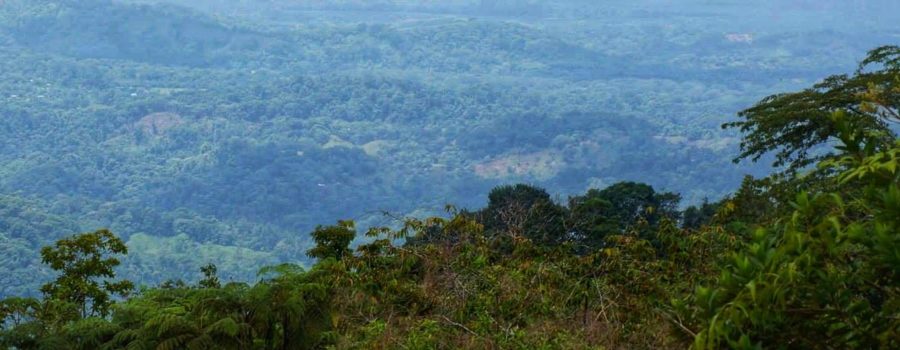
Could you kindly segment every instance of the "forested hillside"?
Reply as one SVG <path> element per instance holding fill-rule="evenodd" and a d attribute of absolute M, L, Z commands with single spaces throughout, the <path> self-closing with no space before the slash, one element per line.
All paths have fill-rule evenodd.
<path fill-rule="evenodd" d="M 748 177 L 726 198 L 681 209 L 679 195 L 636 182 L 620 182 L 576 195 L 561 204 L 542 188 L 525 184 L 497 186 L 487 193 L 487 204 L 476 210 L 447 207 L 445 216 L 396 218 L 401 224 L 361 230 L 352 219 L 315 227 L 309 234 L 313 244 L 303 253 L 316 261 L 308 269 L 290 262 L 262 267 L 253 281 L 223 281 L 216 264 L 196 265 L 200 280 L 190 281 L 174 278 L 152 286 L 137 286 L 116 271 L 133 256 L 146 255 L 145 248 L 104 229 L 66 236 L 40 249 L 40 261 L 54 272 L 40 288 L 41 298 L 17 296 L 0 300 L 0 346 L 17 349 L 653 349 L 668 348 L 715 349 L 897 349 L 900 345 L 900 142 L 895 126 L 900 122 L 900 46 L 882 46 L 871 51 L 852 74 L 830 76 L 804 90 L 771 95 L 741 111 L 737 119 L 722 126 L 740 132 L 738 159 L 758 159 L 769 154 L 780 170 L 761 178 Z M 7 197 L 0 214 L 57 227 L 58 217 L 30 210 L 31 202 Z M 178 244 L 179 253 L 196 254 L 194 249 Z M 359 245 L 352 245 L 362 231 L 367 238 Z M 20 221 L 13 221 L 9 228 L 15 233 Z"/>
<path fill-rule="evenodd" d="M 353 218 L 360 228 L 397 224 L 391 217 L 424 217 L 440 213 L 445 204 L 478 209 L 494 186 L 523 182 L 546 189 L 555 204 L 626 181 L 645 183 L 662 193 L 680 193 L 680 211 L 707 198 L 715 202 L 739 186 L 744 174 L 766 175 L 769 162 L 731 164 L 739 146 L 739 132 L 719 129 L 739 111 L 766 95 L 807 86 L 827 75 L 850 72 L 868 49 L 897 40 L 895 3 L 889 1 L 851 7 L 830 1 L 818 5 L 691 1 L 680 7 L 658 5 L 651 1 L 612 5 L 583 1 L 380 1 L 187 1 L 7 0 L 0 2 L 0 222 L 0 295 L 34 295 L 53 272 L 38 266 L 40 247 L 73 233 L 109 227 L 132 249 L 117 272 L 137 284 L 155 285 L 167 279 L 199 280 L 198 266 L 215 263 L 223 280 L 250 280 L 258 268 L 278 262 L 313 263 L 303 253 L 315 244 L 307 234 L 318 224 Z"/>

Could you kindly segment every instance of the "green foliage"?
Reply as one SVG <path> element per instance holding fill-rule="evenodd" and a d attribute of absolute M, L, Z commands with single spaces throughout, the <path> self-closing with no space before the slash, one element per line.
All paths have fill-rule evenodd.
<path fill-rule="evenodd" d="M 775 164 L 792 171 L 762 179 L 747 178 L 735 194 L 720 202 L 679 210 L 681 196 L 652 187 L 691 191 L 687 198 L 721 195 L 748 168 L 724 167 L 732 135 L 712 135 L 702 115 L 723 114 L 789 79 L 814 77 L 856 51 L 772 34 L 741 48 L 721 40 L 722 27 L 696 25 L 694 16 L 657 18 L 641 9 L 639 31 L 623 31 L 617 23 L 560 30 L 555 21 L 581 23 L 610 8 L 547 2 L 485 1 L 476 6 L 484 13 L 517 21 L 455 18 L 475 5 L 416 2 L 269 2 L 251 16 L 269 16 L 271 8 L 333 10 L 352 17 L 365 9 L 402 9 L 404 21 L 358 25 L 340 21 L 323 26 L 286 21 L 294 12 L 253 28 L 173 7 L 108 1 L 0 1 L 0 61 L 2 161 L 0 191 L 17 195 L 0 197 L 0 276 L 4 292 L 33 271 L 35 248 L 84 226 L 110 223 L 124 239 L 103 230 L 64 239 L 40 251 L 44 262 L 61 274 L 42 288 L 44 299 L 17 297 L 0 300 L 0 347 L 23 349 L 230 349 L 513 348 L 532 349 L 661 348 L 897 348 L 900 192 L 897 172 L 900 150 L 888 121 L 897 119 L 900 50 L 889 45 L 872 51 L 853 76 L 833 76 L 805 91 L 768 97 L 727 125 L 745 133 L 740 158 L 759 159 L 775 151 Z M 357 216 L 373 206 L 406 213 L 447 200 L 470 205 L 490 187 L 516 180 L 578 194 L 561 203 L 537 185 L 503 185 L 489 192 L 487 207 L 473 212 L 450 210 L 450 216 L 403 220 L 398 227 L 374 227 L 355 249 L 356 223 L 316 227 L 309 238 L 296 236 L 323 220 Z M 261 269 L 253 283 L 223 283 L 218 272 L 248 271 L 280 259 L 289 262 Z M 149 283 L 169 281 L 127 296 L 131 282 L 114 282 L 117 266 Z M 779 53 L 782 46 L 813 52 L 804 60 Z M 435 6 L 458 9 L 452 16 L 418 14 Z M 308 270 L 297 264 L 304 251 L 317 262 Z M 560 15 L 559 19 L 538 25 L 527 18 Z M 134 253 L 124 265 L 114 255 L 127 253 L 126 241 Z M 184 282 L 202 264 L 203 280 Z M 703 2 L 704 11 L 722 11 L 720 5 Z M 360 227 L 373 226 L 375 215 L 367 215 Z M 843 140 L 835 149 L 823 148 L 830 140 Z M 640 2 L 615 5 L 640 10 Z M 819 168 L 797 175 L 818 161 Z"/>
<path fill-rule="evenodd" d="M 594 208 L 588 211 L 599 211 L 603 213 L 590 212 L 586 218 L 595 220 L 600 219 L 604 221 L 604 225 L 610 225 L 614 230 L 606 231 L 609 227 L 588 227 L 586 231 L 576 233 L 587 236 L 588 241 L 597 241 L 589 237 L 615 233 L 636 229 L 638 224 L 645 224 L 654 228 L 664 219 L 676 221 L 680 219 L 681 214 L 678 210 L 680 195 L 673 193 L 657 193 L 650 185 L 632 182 L 620 182 L 601 190 L 591 189 L 583 196 L 574 197 L 570 199 L 570 206 L 574 205 L 576 210 L 587 205 L 595 206 L 600 205 L 606 208 Z M 586 220 L 576 216 L 573 221 L 580 222 Z M 648 236 L 644 238 L 653 238 Z"/>
<path fill-rule="evenodd" d="M 696 348 L 789 346 L 803 348 L 894 348 L 900 345 L 900 324 L 896 317 L 900 310 L 900 259 L 900 230 L 898 226 L 900 195 L 900 178 L 895 165 L 900 155 L 900 143 L 893 148 L 862 158 L 842 158 L 838 163 L 844 171 L 840 177 L 844 181 L 861 181 L 867 185 L 862 196 L 847 196 L 839 193 L 799 194 L 793 204 L 794 212 L 772 228 L 758 230 L 746 249 L 734 254 L 714 286 L 697 289 L 696 300 L 703 319 L 708 320 L 695 342 Z"/>
<path fill-rule="evenodd" d="M 516 239 L 524 237 L 543 244 L 559 244 L 565 239 L 563 220 L 565 213 L 564 209 L 552 201 L 549 195 L 545 190 L 524 184 L 518 184 L 513 186 L 501 186 L 493 189 L 488 196 L 489 200 L 488 206 L 475 215 L 484 223 L 486 231 L 492 234 L 503 235 Z"/>
<path fill-rule="evenodd" d="M 690 229 L 698 229 L 710 223 L 720 209 L 721 203 L 711 203 L 706 199 L 698 206 L 689 206 L 683 213 L 683 227 Z"/>
<path fill-rule="evenodd" d="M 133 288 L 133 284 L 128 280 L 114 281 L 115 275 L 114 268 L 121 263 L 114 255 L 127 254 L 128 249 L 122 241 L 108 230 L 103 229 L 94 232 L 80 234 L 58 241 L 53 247 L 44 247 L 41 251 L 42 262 L 60 273 L 56 280 L 44 285 L 41 290 L 47 298 L 72 303 L 80 307 L 82 318 L 93 317 L 106 317 L 114 295 L 127 295 Z"/>
<path fill-rule="evenodd" d="M 614 347 L 641 348 L 791 347 L 890 348 L 898 346 L 897 332 L 900 210 L 900 145 L 880 151 L 868 146 L 864 133 L 845 130 L 849 136 L 844 155 L 822 163 L 836 172 L 842 192 L 797 195 L 785 217 L 782 210 L 735 214 L 756 200 L 777 201 L 749 179 L 741 193 L 724 202 L 716 213 L 708 203 L 700 226 L 679 228 L 673 219 L 675 194 L 657 193 L 644 184 L 626 183 L 573 198 L 569 207 L 554 204 L 542 189 L 515 185 L 495 191 L 487 208 L 475 214 L 450 208 L 450 218 L 407 219 L 399 229 L 375 228 L 368 232 L 369 239 L 352 251 L 348 246 L 356 234 L 349 220 L 314 231 L 318 261 L 310 271 L 289 263 L 261 269 L 256 284 L 218 284 L 212 264 L 201 268 L 206 276 L 199 288 L 173 283 L 160 288 L 144 288 L 141 293 L 113 306 L 111 318 L 80 318 L 75 304 L 53 299 L 9 299 L 0 304 L 5 327 L 0 333 L 0 343 L 21 348 L 255 349 L 492 348 L 588 349 Z M 477 218 L 515 202 L 554 205 L 565 219 L 578 216 L 585 223 L 609 223 L 594 249 L 572 249 L 581 239 L 569 234 L 549 243 L 530 231 L 545 232 L 547 224 L 515 218 L 523 233 L 517 237 L 491 230 Z M 730 230 L 738 222 L 759 227 L 751 237 Z M 622 226 L 622 219 L 635 221 Z"/>
<path fill-rule="evenodd" d="M 900 171 L 900 140 L 885 143 L 886 130 L 871 127 L 871 120 L 881 121 L 896 114 L 897 105 L 891 96 L 893 87 L 869 83 L 867 92 L 855 92 L 861 96 L 854 106 L 841 106 L 826 117 L 830 129 L 821 131 L 823 137 L 838 139 L 842 143 L 826 156 L 819 157 L 817 174 L 829 176 L 810 187 L 813 191 L 799 191 L 791 202 L 781 204 L 791 209 L 751 215 L 762 222 L 745 247 L 733 252 L 714 283 L 697 289 L 690 302 L 676 301 L 675 306 L 693 305 L 692 311 L 684 311 L 696 318 L 700 330 L 695 336 L 693 347 L 698 349 L 737 348 L 895 348 L 900 346 L 900 274 L 900 221 Z M 900 81 L 900 70 L 894 57 L 900 53 L 896 47 L 885 47 L 873 51 L 860 69 L 859 76 L 875 79 L 888 84 Z M 741 202 L 765 197 L 777 199 L 783 195 L 776 191 L 752 193 L 749 189 L 734 197 Z M 794 113 L 789 106 L 774 107 L 775 114 L 785 113 L 802 123 L 820 117 Z M 863 73 L 866 64 L 883 64 L 877 73 Z M 813 105 L 826 110 L 828 105 L 820 101 Z M 868 113 L 862 118 L 856 107 Z M 778 147 L 787 146 L 788 142 L 781 140 Z M 783 184 L 776 183 L 776 189 L 784 190 Z M 771 136 L 772 130 L 763 132 Z"/>
<path fill-rule="evenodd" d="M 40 285 L 54 277 L 52 271 L 42 266 L 39 251 L 42 246 L 63 237 L 80 232 L 80 228 L 63 217 L 53 214 L 41 209 L 39 202 L 16 196 L 0 196 L 0 267 L 0 295 L 9 296 L 15 295 L 26 296 L 37 296 Z"/>
<path fill-rule="evenodd" d="M 198 283 L 201 288 L 220 288 L 221 284 L 217 275 L 218 268 L 213 264 L 210 263 L 200 268 L 204 276 Z"/>
<path fill-rule="evenodd" d="M 831 116 L 836 112 L 846 113 L 860 130 L 882 134 L 878 147 L 883 148 L 890 145 L 894 134 L 887 123 L 900 121 L 900 79 L 897 74 L 900 70 L 900 46 L 886 46 L 871 51 L 854 76 L 838 75 L 829 77 L 811 88 L 800 92 L 769 96 L 753 107 L 740 113 L 741 121 L 724 124 L 726 128 L 739 128 L 745 135 L 741 144 L 742 153 L 736 160 L 747 158 L 758 160 L 768 152 L 776 152 L 775 166 L 789 165 L 789 170 L 796 171 L 835 154 L 831 153 L 821 154 L 819 146 L 828 141 L 833 141 L 839 131 Z"/>
<path fill-rule="evenodd" d="M 356 235 L 354 223 L 351 221 L 339 221 L 336 226 L 323 227 L 319 226 L 311 233 L 312 239 L 316 242 L 316 246 L 307 251 L 307 255 L 314 258 L 323 259 L 334 259 L 339 260 L 351 253 L 349 245 Z"/>
<path fill-rule="evenodd" d="M 573 254 L 567 244 L 546 245 L 523 236 L 516 239 L 492 233 L 466 213 L 457 213 L 449 218 L 411 219 L 397 231 L 386 229 L 374 230 L 375 241 L 358 247 L 357 253 L 342 262 L 345 270 L 333 272 L 333 278 L 340 284 L 333 302 L 338 315 L 336 348 L 558 348 L 600 348 L 606 346 L 619 346 L 649 348 L 679 346 L 687 343 L 672 334 L 667 316 L 660 311 L 668 299 L 690 290 L 692 285 L 711 273 L 720 253 L 733 249 L 734 239 L 720 230 L 687 231 L 663 219 L 655 236 L 660 238 L 658 246 L 639 237 L 636 230 L 607 236 L 604 243 L 608 248 Z M 394 237 L 406 237 L 414 243 L 398 247 L 390 243 Z"/>
<path fill-rule="evenodd" d="M 501 186 L 491 190 L 487 207 L 473 214 L 474 218 L 483 223 L 488 235 L 504 237 L 514 240 L 526 238 L 539 245 L 573 244 L 580 251 L 590 251 L 604 246 L 606 236 L 634 230 L 639 227 L 645 227 L 644 238 L 653 239 L 652 231 L 664 219 L 677 221 L 681 215 L 677 207 L 681 196 L 673 193 L 657 193 L 650 185 L 633 182 L 620 182 L 603 189 L 591 189 L 586 194 L 570 197 L 566 207 L 555 203 L 543 189 L 528 185 Z"/>
<path fill-rule="evenodd" d="M 641 332 L 667 330 L 667 322 L 653 311 L 675 291 L 687 289 L 680 276 L 697 276 L 703 265 L 689 263 L 689 257 L 708 255 L 725 247 L 708 244 L 722 241 L 718 232 L 688 233 L 663 220 L 658 228 L 659 248 L 636 235 L 637 229 L 609 237 L 607 248 L 580 255 L 572 254 L 565 244 L 546 245 L 523 236 L 509 242 L 506 236 L 490 234 L 467 214 L 451 211 L 451 218 L 408 219 L 400 230 L 372 229 L 369 235 L 374 239 L 353 251 L 325 255 L 309 272 L 291 263 L 262 268 L 256 285 L 234 283 L 218 285 L 213 264 L 201 268 L 206 277 L 197 288 L 174 282 L 160 288 L 143 288 L 139 294 L 112 306 L 111 318 L 80 318 L 77 305 L 54 299 L 9 299 L 2 304 L 3 316 L 10 328 L 0 333 L 1 342 L 21 348 L 48 346 L 71 349 L 107 348 L 202 349 L 317 349 L 329 344 L 337 348 L 408 347 L 417 348 L 495 347 L 510 348 L 592 348 L 612 344 L 655 346 L 678 344 L 683 341 L 663 336 L 648 339 L 638 336 Z M 353 227 L 348 221 L 319 230 L 322 246 L 347 251 Z M 405 237 L 419 243 L 395 246 L 392 241 Z M 341 244 L 333 245 L 330 231 L 340 237 Z M 507 249 L 496 250 L 498 242 L 507 245 Z"/>
<path fill-rule="evenodd" d="M 647 0 L 618 3 L 573 1 L 449 1 L 221 1 L 4 0 L 0 12 L 0 193 L 5 194 L 0 230 L 0 295 L 31 294 L 52 277 L 33 252 L 65 235 L 106 226 L 135 248 L 119 270 L 121 276 L 150 285 L 174 278 L 195 283 L 197 266 L 215 262 L 221 279 L 251 280 L 258 267 L 281 262 L 312 263 L 304 253 L 316 244 L 306 234 L 319 224 L 352 217 L 360 230 L 386 224 L 377 209 L 404 215 L 433 212 L 447 202 L 469 208 L 479 206 L 488 190 L 501 184 L 530 183 L 566 197 L 628 179 L 683 194 L 686 204 L 723 197 L 749 172 L 757 176 L 769 172 L 764 165 L 730 166 L 737 132 L 715 132 L 724 119 L 761 96 L 849 68 L 866 48 L 891 40 L 895 11 L 873 11 L 874 6 L 849 7 L 823 31 L 798 9 L 777 12 L 792 19 L 773 23 L 764 12 L 777 4 L 690 1 L 689 7 L 710 14 L 699 19 L 692 11 L 666 7 L 646 13 Z M 752 43 L 732 43 L 722 35 L 735 30 L 758 33 Z M 584 222 L 580 231 L 608 232 L 607 222 Z M 559 230 L 555 227 L 532 238 L 557 241 Z M 203 13 L 158 2 L 178 3 L 210 11 Z M 853 26 L 847 16 L 865 19 L 866 26 Z"/>

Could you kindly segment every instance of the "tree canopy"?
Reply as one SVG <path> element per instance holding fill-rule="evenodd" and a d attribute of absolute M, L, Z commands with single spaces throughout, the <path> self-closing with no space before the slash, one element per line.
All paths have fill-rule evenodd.
<path fill-rule="evenodd" d="M 786 166 L 789 171 L 799 170 L 835 154 L 826 147 L 821 147 L 825 142 L 835 141 L 839 134 L 838 126 L 833 122 L 832 115 L 837 112 L 845 113 L 858 129 L 881 136 L 878 148 L 883 149 L 891 146 L 896 135 L 889 123 L 900 123 L 900 80 L 896 77 L 900 71 L 900 46 L 885 46 L 870 51 L 868 57 L 860 63 L 858 70 L 852 75 L 833 75 L 810 88 L 800 92 L 778 94 L 767 97 L 754 106 L 739 113 L 740 121 L 725 124 L 724 128 L 738 128 L 744 135 L 741 145 L 741 154 L 736 160 L 749 158 L 755 161 L 771 152 L 775 152 L 775 167 Z"/>
<path fill-rule="evenodd" d="M 871 1 L 883 16 L 851 11 L 861 4 L 834 1 L 829 30 L 795 31 L 795 21 L 770 21 L 766 8 L 788 16 L 797 9 L 775 0 L 747 3 L 692 1 L 674 11 L 644 0 L 613 4 L 584 1 L 364 1 L 0 0 L 0 257 L 0 349 L 486 349 L 725 348 L 898 349 L 900 343 L 900 140 L 895 135 L 900 92 L 900 47 L 882 46 L 871 51 L 852 74 L 831 76 L 805 90 L 765 97 L 715 133 L 722 120 L 707 115 L 727 115 L 775 89 L 783 91 L 846 68 L 847 59 L 880 42 L 895 40 L 897 1 Z M 764 165 L 728 165 L 739 139 L 738 159 L 774 160 L 775 174 Z M 733 28 L 765 28 L 764 34 L 732 33 Z M 446 202 L 459 202 L 442 215 L 433 208 Z M 361 21 L 374 13 L 390 19 Z M 83 234 L 83 227 L 112 227 Z M 164 3 L 184 3 L 206 13 Z"/>
<path fill-rule="evenodd" d="M 55 281 L 42 285 L 41 290 L 47 298 L 72 303 L 79 307 L 82 317 L 106 317 L 115 295 L 127 295 L 134 285 L 129 281 L 114 281 L 116 268 L 121 262 L 115 255 L 127 254 L 128 250 L 123 241 L 106 229 L 89 233 L 79 234 L 59 241 L 53 246 L 44 247 L 41 251 L 42 262 L 60 273 Z"/>

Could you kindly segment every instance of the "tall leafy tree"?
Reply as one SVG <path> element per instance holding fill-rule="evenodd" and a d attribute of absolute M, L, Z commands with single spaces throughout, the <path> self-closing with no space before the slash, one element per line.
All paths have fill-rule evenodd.
<path fill-rule="evenodd" d="M 476 215 L 484 223 L 486 231 L 496 235 L 504 235 L 514 237 L 524 237 L 543 244 L 552 244 L 559 243 L 565 239 L 565 231 L 563 221 L 565 214 L 564 208 L 554 202 L 545 190 L 537 187 L 524 184 L 516 184 L 496 187 L 488 194 L 489 201 L 488 206 Z"/>
<path fill-rule="evenodd" d="M 127 248 L 123 241 L 108 230 L 102 229 L 94 232 L 79 234 L 57 241 L 54 246 L 44 247 L 41 251 L 42 261 L 61 274 L 55 280 L 42 286 L 41 290 L 47 298 L 70 302 L 79 306 L 83 318 L 94 316 L 106 317 L 115 295 L 126 295 L 134 287 L 132 282 L 125 280 L 115 281 L 115 267 L 121 264 L 116 255 L 127 254 Z"/>
<path fill-rule="evenodd" d="M 599 247 L 603 245 L 607 235 L 619 232 L 620 228 L 620 224 L 618 220 L 611 216 L 614 207 L 613 203 L 606 199 L 596 195 L 590 195 L 590 191 L 588 195 L 580 196 L 576 196 L 569 199 L 569 207 L 570 213 L 567 223 L 574 233 L 574 238 L 587 247 Z"/>
<path fill-rule="evenodd" d="M 677 220 L 680 216 L 677 206 L 680 201 L 680 195 L 667 192 L 663 193 L 657 192 L 650 186 L 646 184 L 633 182 L 620 182 L 601 190 L 592 189 L 582 196 L 577 196 L 570 199 L 571 218 L 576 234 L 595 245 L 602 242 L 602 237 L 611 234 L 620 233 L 635 227 L 639 223 L 646 223 L 650 227 L 656 227 L 663 218 Z"/>
<path fill-rule="evenodd" d="M 890 122 L 900 122 L 900 46 L 884 46 L 871 51 L 853 75 L 837 75 L 829 77 L 810 88 L 799 92 L 778 94 L 767 97 L 755 105 L 739 114 L 741 120 L 723 125 L 724 128 L 736 128 L 745 134 L 741 144 L 741 153 L 735 161 L 747 158 L 755 161 L 773 151 L 775 155 L 775 167 L 785 166 L 792 172 L 806 167 L 835 153 L 821 147 L 825 142 L 837 140 L 838 130 L 832 119 L 833 112 L 842 111 L 862 130 L 879 136 L 877 146 L 882 149 L 891 146 L 894 134 L 889 126 Z"/>
<path fill-rule="evenodd" d="M 210 263 L 201 267 L 201 271 L 204 277 L 204 278 L 199 281 L 199 286 L 203 288 L 220 288 L 221 284 L 218 277 L 218 267 L 214 264 Z"/>
<path fill-rule="evenodd" d="M 307 251 L 307 255 L 314 258 L 323 259 L 333 258 L 339 260 L 351 253 L 350 244 L 356 235 L 355 226 L 354 222 L 350 221 L 339 221 L 337 225 L 329 226 L 318 226 L 311 234 L 317 245 Z"/>

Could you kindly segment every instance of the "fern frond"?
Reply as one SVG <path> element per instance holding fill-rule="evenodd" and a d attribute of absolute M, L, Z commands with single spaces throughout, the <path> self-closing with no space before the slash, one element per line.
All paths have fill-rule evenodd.
<path fill-rule="evenodd" d="M 187 343 L 195 337 L 189 334 L 182 334 L 177 336 L 167 339 L 159 343 L 155 350 L 177 350 L 184 349 Z"/>
<path fill-rule="evenodd" d="M 208 326 L 205 333 L 211 334 L 224 335 L 230 337 L 236 337 L 240 330 L 240 325 L 231 318 L 224 318 Z"/>

